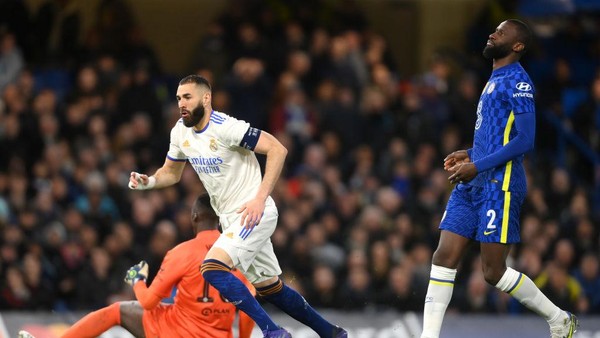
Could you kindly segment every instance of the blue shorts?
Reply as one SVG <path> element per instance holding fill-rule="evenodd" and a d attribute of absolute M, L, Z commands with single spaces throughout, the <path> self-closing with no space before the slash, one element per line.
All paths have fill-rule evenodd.
<path fill-rule="evenodd" d="M 458 184 L 452 192 L 450 197 L 440 225 L 440 230 L 446 230 L 467 238 L 486 243 L 520 243 L 520 212 L 526 193 L 522 192 L 513 192 L 498 190 L 485 190 L 481 188 L 462 184 Z"/>

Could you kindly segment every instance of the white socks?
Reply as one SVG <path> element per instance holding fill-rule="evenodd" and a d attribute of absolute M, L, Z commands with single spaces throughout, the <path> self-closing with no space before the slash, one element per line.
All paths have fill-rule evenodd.
<path fill-rule="evenodd" d="M 451 299 L 457 270 L 434 265 L 432 265 L 430 276 L 430 280 L 424 306 L 423 329 L 421 338 L 438 338 L 440 333 L 441 328 L 445 312 Z"/>
<path fill-rule="evenodd" d="M 440 266 L 432 265 L 429 284 L 424 306 L 423 329 L 421 338 L 438 338 L 439 336 L 445 312 L 452 296 L 453 289 L 456 273 L 456 269 L 450 269 Z M 564 320 L 566 313 L 551 302 L 537 287 L 529 277 L 511 268 L 507 268 L 504 274 L 496 286 L 499 290 L 510 294 L 525 306 L 543 317 L 551 326 L 560 323 Z"/>
<path fill-rule="evenodd" d="M 537 287 L 529 277 L 509 267 L 504 274 L 496 286 L 500 290 L 508 293 L 518 300 L 522 304 L 533 311 L 537 313 L 545 319 L 552 325 L 564 317 L 565 313 L 548 299 Z"/>

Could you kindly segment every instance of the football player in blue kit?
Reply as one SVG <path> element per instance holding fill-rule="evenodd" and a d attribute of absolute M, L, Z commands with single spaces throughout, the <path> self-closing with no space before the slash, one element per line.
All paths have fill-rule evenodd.
<path fill-rule="evenodd" d="M 534 88 L 528 75 L 519 62 L 532 40 L 532 32 L 526 24 L 518 20 L 510 19 L 501 23 L 490 36 L 483 51 L 483 56 L 493 61 L 493 71 L 482 92 L 478 103 L 473 145 L 471 149 L 455 151 L 444 159 L 444 168 L 451 173 L 449 180 L 456 185 L 450 197 L 440 225 L 441 234 L 437 249 L 433 255 L 430 279 L 424 307 L 424 327 L 421 338 L 439 338 L 444 315 L 452 295 L 457 266 L 471 241 L 479 241 L 483 273 L 486 281 L 498 289 L 511 295 L 524 305 L 548 321 L 552 338 L 571 338 L 578 327 L 578 320 L 574 315 L 560 309 L 547 298 L 526 275 L 506 266 L 506 260 L 511 244 L 520 242 L 520 231 L 519 218 L 527 187 L 525 170 L 523 164 L 524 154 L 533 149 L 535 136 L 535 117 Z"/>

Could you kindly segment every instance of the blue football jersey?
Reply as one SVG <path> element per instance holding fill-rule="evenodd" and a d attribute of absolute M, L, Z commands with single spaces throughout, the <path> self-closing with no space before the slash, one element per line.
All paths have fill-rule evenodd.
<path fill-rule="evenodd" d="M 494 70 L 483 90 L 477 108 L 477 118 L 475 127 L 471 161 L 475 161 L 485 157 L 497 151 L 515 137 L 520 127 L 514 124 L 516 114 L 535 114 L 534 89 L 531 79 L 521 65 L 516 62 Z M 497 167 L 481 172 L 468 184 L 493 190 L 500 189 L 506 191 L 527 191 L 525 171 L 523 165 L 524 155 L 520 155 Z"/>

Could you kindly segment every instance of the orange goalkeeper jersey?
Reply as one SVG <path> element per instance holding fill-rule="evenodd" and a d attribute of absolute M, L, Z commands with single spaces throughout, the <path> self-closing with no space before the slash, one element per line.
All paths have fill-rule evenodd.
<path fill-rule="evenodd" d="M 143 322 L 147 338 L 168 337 L 213 337 L 217 338 L 232 337 L 232 326 L 235 316 L 236 308 L 222 297 L 216 289 L 203 279 L 200 268 L 206 254 L 220 234 L 217 230 L 199 232 L 194 239 L 181 243 L 167 253 L 156 276 L 148 289 L 150 293 L 160 298 L 164 298 L 170 296 L 173 285 L 177 285 L 177 291 L 173 305 L 160 305 L 155 308 L 144 313 Z M 234 274 L 243 281 L 251 290 L 255 294 L 253 287 L 237 269 Z"/>

